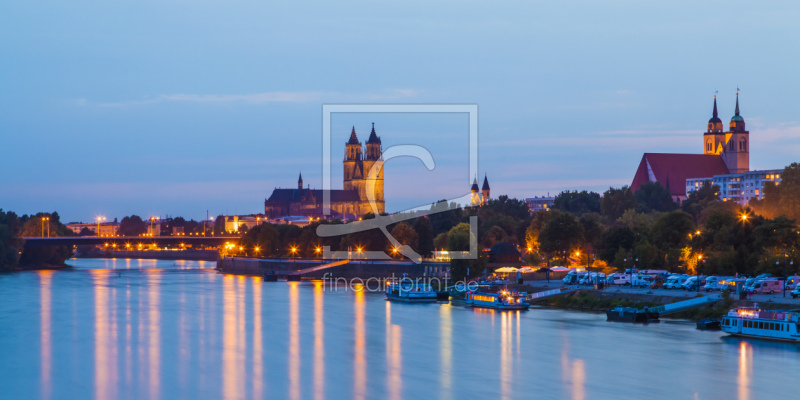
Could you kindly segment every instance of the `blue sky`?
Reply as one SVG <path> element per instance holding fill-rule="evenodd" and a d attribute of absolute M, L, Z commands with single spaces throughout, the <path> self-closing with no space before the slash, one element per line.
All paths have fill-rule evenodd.
<path fill-rule="evenodd" d="M 575 2 L 395 1 L 284 2 L 124 1 L 77 1 L 69 2 L 4 2 L 0 7 L 0 171 L 0 208 L 24 213 L 58 210 L 66 221 L 89 221 L 98 213 L 112 218 L 132 214 L 202 218 L 207 208 L 212 214 L 258 212 L 273 187 L 293 187 L 300 170 L 310 186 L 321 186 L 321 105 L 328 103 L 462 103 L 479 104 L 479 170 L 488 173 L 493 192 L 522 198 L 573 189 L 598 190 L 629 184 L 643 152 L 699 152 L 715 89 L 719 91 L 720 116 L 726 123 L 733 114 L 736 86 L 741 87 L 741 109 L 751 134 L 751 168 L 778 168 L 800 159 L 800 81 L 797 74 L 800 7 L 796 2 L 694 1 L 654 2 L 634 1 Z M 396 160 L 386 165 L 387 210 L 394 211 L 460 195 L 468 188 L 465 159 L 467 119 L 458 115 L 339 115 L 334 120 L 333 159 L 338 161 L 352 124 L 364 141 L 374 121 L 385 146 L 423 141 L 437 159 L 437 169 L 428 173 L 417 160 Z M 341 169 L 333 169 L 333 182 L 340 184 Z"/>

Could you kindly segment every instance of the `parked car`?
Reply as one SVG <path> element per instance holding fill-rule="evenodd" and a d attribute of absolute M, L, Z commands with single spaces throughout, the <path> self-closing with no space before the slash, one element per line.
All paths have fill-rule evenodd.
<path fill-rule="evenodd" d="M 800 297 L 800 285 L 797 285 L 794 290 L 790 292 L 791 295 L 793 299 Z"/>
<path fill-rule="evenodd" d="M 657 289 L 663 287 L 665 280 L 666 279 L 662 276 L 658 275 L 654 275 L 654 277 L 650 285 L 651 290 L 652 289 Z"/>

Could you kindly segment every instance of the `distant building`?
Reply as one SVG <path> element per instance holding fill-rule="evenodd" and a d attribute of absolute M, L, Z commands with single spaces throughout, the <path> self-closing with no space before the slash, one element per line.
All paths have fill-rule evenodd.
<path fill-rule="evenodd" d="M 527 205 L 530 212 L 533 213 L 539 211 L 547 210 L 553 207 L 555 197 L 545 196 L 540 197 L 536 197 L 523 199 L 526 205 Z"/>
<path fill-rule="evenodd" d="M 745 121 L 740 114 L 738 92 L 736 99 L 735 115 L 731 119 L 728 131 L 724 131 L 722 120 L 718 117 L 717 104 L 715 95 L 712 116 L 707 125 L 707 130 L 703 135 L 703 154 L 677 154 L 645 153 L 641 160 L 631 185 L 633 192 L 638 191 L 643 184 L 649 182 L 657 182 L 669 189 L 674 201 L 679 203 L 687 198 L 687 181 L 699 178 L 708 178 L 720 175 L 741 174 L 749 171 L 749 133 L 745 128 Z"/>
<path fill-rule="evenodd" d="M 477 206 L 486 204 L 490 198 L 490 188 L 486 174 L 482 186 L 479 191 L 478 183 L 477 182 L 477 178 L 476 176 L 471 187 L 470 196 L 470 206 Z"/>
<path fill-rule="evenodd" d="M 385 212 L 383 160 L 381 139 L 376 134 L 373 122 L 372 130 L 364 147 L 358 139 L 354 126 L 351 132 L 350 139 L 345 144 L 343 190 L 330 190 L 330 210 L 332 218 L 354 219 L 362 215 L 373 212 L 367 193 L 368 187 L 373 190 L 375 205 L 379 214 Z M 264 203 L 265 215 L 270 218 L 290 216 L 320 217 L 323 213 L 323 201 L 324 191 L 307 188 L 303 187 L 302 175 L 299 176 L 297 189 L 283 188 L 276 188 Z"/>
<path fill-rule="evenodd" d="M 119 226 L 119 222 L 104 222 L 99 224 L 99 235 L 98 232 L 98 223 L 71 223 L 66 225 L 70 230 L 79 235 L 84 228 L 88 229 L 90 231 L 95 235 L 104 236 L 116 236 L 118 231 Z"/>
<path fill-rule="evenodd" d="M 692 192 L 701 188 L 705 182 L 719 186 L 720 190 L 719 195 L 720 199 L 724 201 L 733 201 L 741 205 L 746 205 L 752 198 L 763 199 L 763 190 L 765 182 L 771 182 L 780 183 L 783 169 L 770 170 L 752 171 L 736 174 L 715 175 L 711 177 L 688 179 L 686 182 L 686 190 L 687 196 Z"/>

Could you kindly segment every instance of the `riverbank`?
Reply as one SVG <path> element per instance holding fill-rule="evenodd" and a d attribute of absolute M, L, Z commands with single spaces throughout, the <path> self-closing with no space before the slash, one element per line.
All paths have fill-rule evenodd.
<path fill-rule="evenodd" d="M 169 250 L 106 250 L 108 251 L 77 252 L 74 257 L 77 258 L 113 258 L 136 259 L 176 260 L 207 261 L 217 261 L 219 252 L 216 250 L 177 250 L 173 251 Z"/>
<path fill-rule="evenodd" d="M 540 306 L 557 309 L 582 311 L 599 312 L 619 306 L 640 308 L 647 307 L 653 307 L 685 300 L 688 297 L 668 296 L 652 294 L 630 293 L 607 290 L 582 289 L 575 292 L 560 296 L 549 298 L 533 303 Z M 681 319 L 687 319 L 695 321 L 707 318 L 713 318 L 718 319 L 725 315 L 731 308 L 738 306 L 751 306 L 754 302 L 750 300 L 736 300 L 724 297 L 721 301 L 712 304 L 672 314 L 664 318 Z M 765 309 L 790 309 L 797 308 L 795 304 L 770 301 L 768 302 L 758 302 L 759 306 Z M 518 290 L 526 290 L 525 286 L 533 288 L 528 285 L 522 285 Z"/>

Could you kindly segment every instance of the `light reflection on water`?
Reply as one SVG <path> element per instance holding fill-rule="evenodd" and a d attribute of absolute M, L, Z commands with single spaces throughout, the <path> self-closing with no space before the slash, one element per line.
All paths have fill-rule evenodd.
<path fill-rule="evenodd" d="M 0 274 L 0 392 L 3 398 L 60 399 L 85 398 L 107 399 L 230 398 L 466 398 L 569 398 L 574 399 L 661 398 L 736 399 L 780 398 L 796 391 L 793 382 L 800 370 L 798 345 L 734 339 L 718 333 L 696 331 L 690 322 L 670 321 L 644 326 L 605 322 L 604 315 L 535 309 L 523 313 L 467 309 L 457 304 L 407 304 L 386 302 L 381 294 L 325 290 L 319 282 L 271 283 L 255 278 L 218 275 L 209 263 L 142 260 L 77 260 L 75 270 Z"/>

